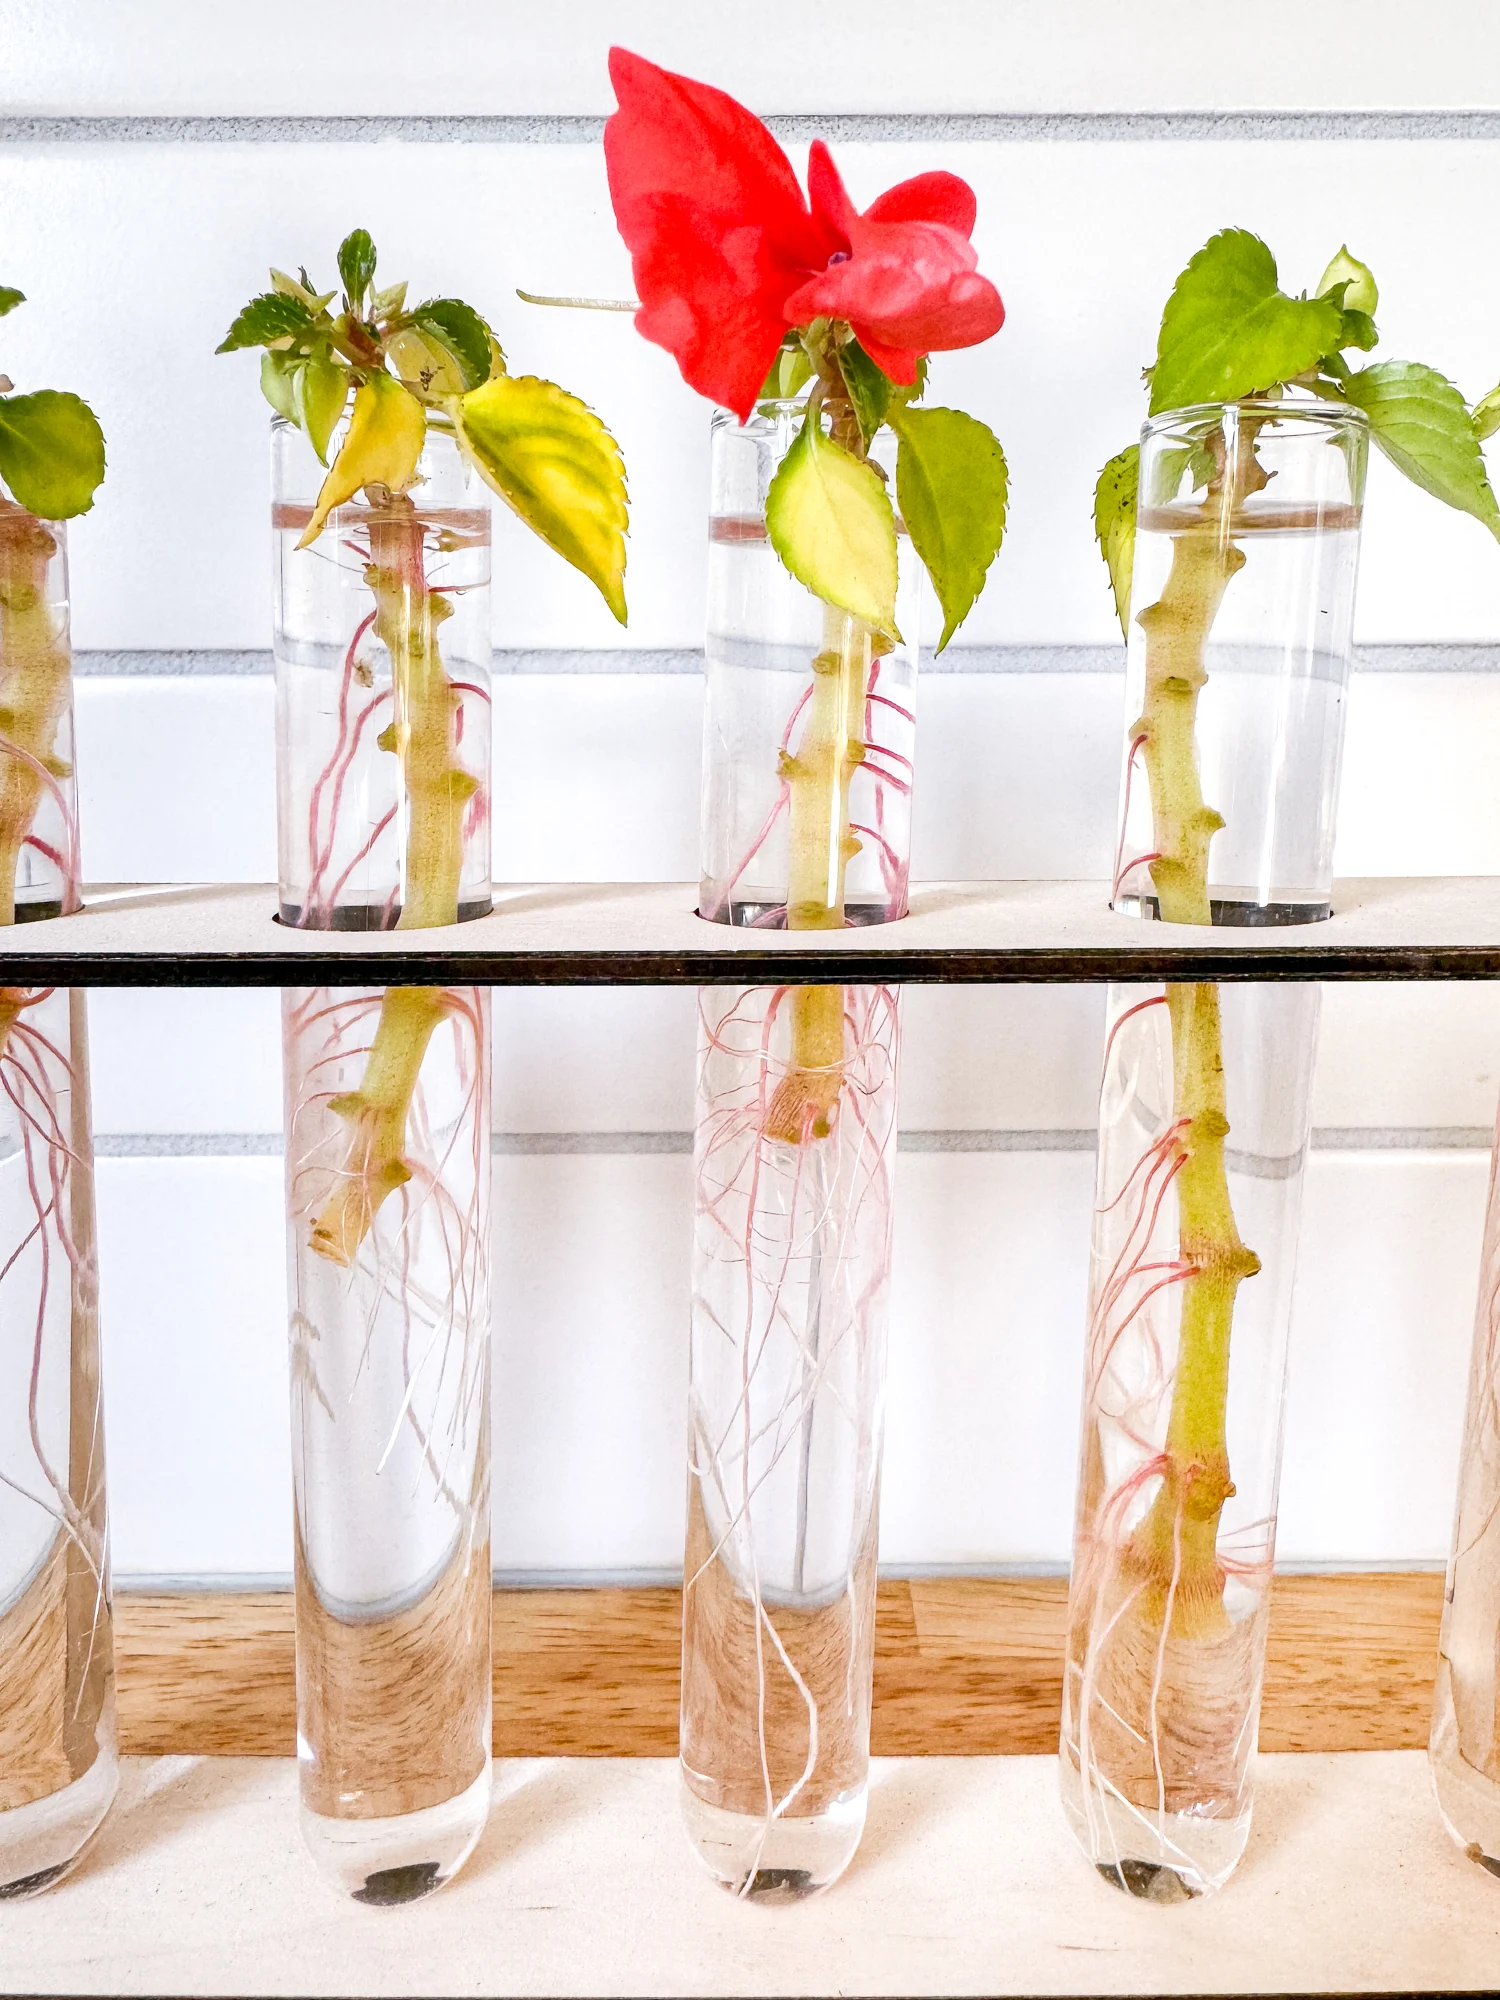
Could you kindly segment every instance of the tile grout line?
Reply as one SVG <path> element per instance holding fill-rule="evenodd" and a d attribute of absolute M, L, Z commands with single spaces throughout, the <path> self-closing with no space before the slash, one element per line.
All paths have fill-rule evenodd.
<path fill-rule="evenodd" d="M 683 648 L 538 648 L 495 650 L 491 670 L 496 676 L 699 675 L 703 670 L 702 650 Z M 274 665 L 272 653 L 262 649 L 81 649 L 74 653 L 74 674 L 81 678 L 201 678 L 271 676 Z M 1125 656 L 1121 646 L 1038 643 L 955 646 L 937 660 L 924 651 L 921 674 L 1121 674 Z M 1355 670 L 1375 673 L 1500 674 L 1500 643 L 1369 644 L 1355 648 Z"/>
<path fill-rule="evenodd" d="M 1500 110 L 1476 108 L 1374 109 L 1007 111 L 770 113 L 765 120 L 780 139 L 795 143 L 821 137 L 835 142 L 1060 143 L 1160 142 L 1492 141 L 1500 138 Z M 494 144 L 595 145 L 602 137 L 604 114 L 360 114 L 306 115 L 42 114 L 0 114 L 0 144 L 19 147 L 67 144 Z"/>
<path fill-rule="evenodd" d="M 686 1130 L 590 1132 L 498 1132 L 492 1136 L 491 1151 L 495 1157 L 600 1157 L 681 1156 L 691 1154 L 693 1134 Z M 897 1135 L 897 1151 L 913 1154 L 1026 1154 L 1095 1151 L 1094 1128 L 946 1128 L 904 1130 Z M 101 1133 L 95 1135 L 95 1154 L 99 1159 L 136 1160 L 146 1159 L 280 1157 L 284 1145 L 280 1132 L 245 1133 Z M 1366 1153 L 1488 1151 L 1493 1137 L 1489 1127 L 1423 1127 L 1321 1127 L 1312 1132 L 1312 1151 Z"/>

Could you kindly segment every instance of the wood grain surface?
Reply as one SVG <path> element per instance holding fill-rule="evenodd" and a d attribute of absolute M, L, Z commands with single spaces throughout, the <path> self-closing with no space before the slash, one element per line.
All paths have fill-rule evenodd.
<path fill-rule="evenodd" d="M 880 1755 L 1047 1753 L 1056 1746 L 1066 1585 L 1062 1579 L 944 1579 L 881 1582 L 878 1605 L 872 1749 Z M 674 1588 L 505 1590 L 493 1597 L 495 1748 L 498 1755 L 661 1756 L 676 1753 L 680 1593 Z M 1444 1579 L 1428 1572 L 1279 1577 L 1274 1590 L 1260 1745 L 1269 1752 L 1420 1749 L 1427 1741 Z M 136 1754 L 287 1755 L 294 1750 L 293 1612 L 290 1594 L 122 1595 L 115 1605 L 122 1748 Z"/>

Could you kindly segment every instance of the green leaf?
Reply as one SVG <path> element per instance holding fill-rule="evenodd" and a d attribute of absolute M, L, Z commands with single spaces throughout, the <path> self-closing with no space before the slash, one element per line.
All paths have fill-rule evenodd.
<path fill-rule="evenodd" d="M 982 422 L 954 409 L 895 408 L 890 417 L 899 441 L 895 482 L 901 514 L 914 548 L 930 574 L 944 612 L 944 626 L 937 652 L 944 650 L 978 596 L 1004 535 L 1008 497 L 1008 471 L 1000 443 Z"/>
<path fill-rule="evenodd" d="M 0 398 L 0 475 L 18 504 L 44 519 L 63 520 L 88 511 L 105 471 L 105 442 L 95 414 L 82 399 L 73 394 L 48 390 Z"/>
<path fill-rule="evenodd" d="M 1487 476 L 1474 425 L 1460 392 L 1441 374 L 1423 364 L 1391 360 L 1352 374 L 1343 386 L 1347 400 L 1366 412 L 1376 444 L 1408 479 L 1443 502 L 1478 519 L 1500 539 L 1500 510 Z"/>
<path fill-rule="evenodd" d="M 298 369 L 293 378 L 293 396 L 295 419 L 307 435 L 321 463 L 327 465 L 327 445 L 348 401 L 351 379 L 350 371 L 327 355 L 315 355 Z"/>
<path fill-rule="evenodd" d="M 1365 311 L 1346 307 L 1343 312 L 1341 333 L 1337 344 L 1340 350 L 1352 347 L 1360 351 L 1369 352 L 1378 344 L 1379 336 L 1373 319 Z"/>
<path fill-rule="evenodd" d="M 300 422 L 295 400 L 294 378 L 301 365 L 295 357 L 279 351 L 268 351 L 262 355 L 260 381 L 261 391 L 276 413 L 292 423 Z"/>
<path fill-rule="evenodd" d="M 366 293 L 374 277 L 376 265 L 376 251 L 369 233 L 363 229 L 355 229 L 342 241 L 337 256 L 337 264 L 345 296 L 352 311 L 359 313 Z"/>
<path fill-rule="evenodd" d="M 1095 489 L 1094 522 L 1096 537 L 1107 565 L 1121 632 L 1127 640 L 1136 526 L 1139 468 L 1139 447 L 1134 444 L 1110 460 L 1102 470 Z"/>
<path fill-rule="evenodd" d="M 794 333 L 787 336 L 772 363 L 758 396 L 757 401 L 791 400 L 811 378 L 813 371 L 812 363 L 799 336 Z"/>
<path fill-rule="evenodd" d="M 766 527 L 771 544 L 788 571 L 819 598 L 894 637 L 898 563 L 894 512 L 884 483 L 873 469 L 826 437 L 816 414 L 808 416 L 771 482 L 766 501 Z"/>
<path fill-rule="evenodd" d="M 892 383 L 856 340 L 851 340 L 838 350 L 838 362 L 867 449 L 885 421 L 891 403 Z"/>
<path fill-rule="evenodd" d="M 1292 299 L 1278 289 L 1275 260 L 1267 246 L 1247 230 L 1229 229 L 1211 238 L 1180 275 L 1163 314 L 1156 361 L 1151 371 L 1151 414 L 1201 403 L 1233 400 L 1265 391 L 1313 367 L 1338 344 L 1344 314 L 1331 300 Z"/>
<path fill-rule="evenodd" d="M 917 356 L 915 381 L 908 385 L 890 383 L 890 400 L 893 405 L 906 405 L 921 400 L 928 385 L 930 367 L 929 356 Z"/>
<path fill-rule="evenodd" d="M 25 294 L 18 289 L 0 286 L 0 318 L 25 301 Z"/>
<path fill-rule="evenodd" d="M 1500 384 L 1475 404 L 1472 417 L 1476 438 L 1483 442 L 1500 429 Z"/>
<path fill-rule="evenodd" d="M 1345 310 L 1357 311 L 1366 316 L 1373 316 L 1378 307 L 1378 288 L 1371 269 L 1352 255 L 1345 244 L 1325 269 L 1315 289 L 1315 297 L 1327 297 L 1338 284 L 1344 287 L 1339 302 Z"/>
<path fill-rule="evenodd" d="M 238 315 L 215 353 L 223 353 L 249 347 L 264 346 L 304 331 L 312 322 L 312 316 L 301 300 L 273 291 L 253 298 Z"/>
<path fill-rule="evenodd" d="M 345 439 L 320 489 L 310 521 L 297 545 L 299 549 L 309 546 L 321 532 L 329 514 L 364 487 L 379 485 L 399 493 L 411 486 L 426 438 L 426 415 L 420 402 L 395 378 L 383 372 L 372 377 L 357 390 Z"/>
<path fill-rule="evenodd" d="M 624 583 L 628 505 L 624 466 L 617 444 L 596 415 L 581 400 L 540 378 L 497 375 L 448 405 L 461 447 L 484 479 L 543 541 L 597 586 L 619 623 L 627 623 Z"/>
<path fill-rule="evenodd" d="M 463 393 L 478 388 L 488 380 L 491 370 L 490 330 L 479 314 L 463 302 L 455 299 L 429 300 L 416 307 L 410 316 L 413 326 L 453 361 Z"/>

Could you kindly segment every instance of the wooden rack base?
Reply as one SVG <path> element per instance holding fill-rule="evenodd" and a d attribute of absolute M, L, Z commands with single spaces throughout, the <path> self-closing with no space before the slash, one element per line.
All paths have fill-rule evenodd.
<path fill-rule="evenodd" d="M 448 929 L 375 932 L 303 931 L 276 923 L 271 886 L 87 887 L 79 914 L 21 924 L 4 934 L 0 984 L 97 986 L 242 986 L 476 983 L 489 985 L 912 982 L 978 983 L 1246 979 L 1470 979 L 1500 977 L 1500 879 L 1475 877 L 1339 881 L 1328 921 L 1280 928 L 1218 928 L 1163 924 L 1111 912 L 1105 882 L 1034 881 L 927 883 L 912 888 L 910 915 L 896 922 L 829 932 L 775 932 L 713 924 L 695 915 L 696 884 L 496 885 L 494 913 Z"/>
<path fill-rule="evenodd" d="M 1063 1579 L 944 1579 L 882 1582 L 878 1605 L 873 1748 L 877 1755 L 1046 1753 L 1057 1740 L 1066 1585 Z M 494 1598 L 495 1749 L 499 1755 L 663 1756 L 676 1749 L 680 1592 L 673 1588 L 501 1590 Z M 1420 1749 L 1428 1736 L 1443 1581 L 1436 1573 L 1398 1573 L 1278 1577 L 1274 1592 L 1260 1745 L 1269 1752 Z M 122 1748 L 135 1754 L 287 1755 L 295 1748 L 292 1620 L 290 1594 L 123 1595 L 116 1602 Z"/>

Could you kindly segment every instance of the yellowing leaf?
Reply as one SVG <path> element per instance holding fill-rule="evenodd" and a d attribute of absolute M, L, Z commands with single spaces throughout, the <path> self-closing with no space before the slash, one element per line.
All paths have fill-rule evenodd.
<path fill-rule="evenodd" d="M 1134 444 L 1110 460 L 1102 470 L 1096 486 L 1094 520 L 1096 538 L 1107 565 L 1122 635 L 1127 637 L 1135 542 L 1140 448 Z"/>
<path fill-rule="evenodd" d="M 415 392 L 435 399 L 463 395 L 465 387 L 464 377 L 455 359 L 436 342 L 414 327 L 406 327 L 388 341 L 387 354 L 399 377 Z"/>
<path fill-rule="evenodd" d="M 766 503 L 766 529 L 774 550 L 790 573 L 823 600 L 894 637 L 898 564 L 894 513 L 886 487 L 876 472 L 826 436 L 815 414 L 806 421 L 771 482 Z"/>
<path fill-rule="evenodd" d="M 597 586 L 619 623 L 626 623 L 624 583 L 628 505 L 624 466 L 617 444 L 596 415 L 580 400 L 541 378 L 497 375 L 466 395 L 449 402 L 460 445 L 488 485 L 553 549 Z"/>
<path fill-rule="evenodd" d="M 410 486 L 425 442 L 426 422 L 422 406 L 401 383 L 385 373 L 373 377 L 355 392 L 348 433 L 320 490 L 311 519 L 297 547 L 305 548 L 319 536 L 331 511 L 351 499 L 361 488 L 378 484 L 398 493 Z"/>
<path fill-rule="evenodd" d="M 327 465 L 327 452 L 330 439 L 347 403 L 350 384 L 349 371 L 330 356 L 314 354 L 293 375 L 293 397 L 296 420 L 307 435 L 321 463 Z"/>

